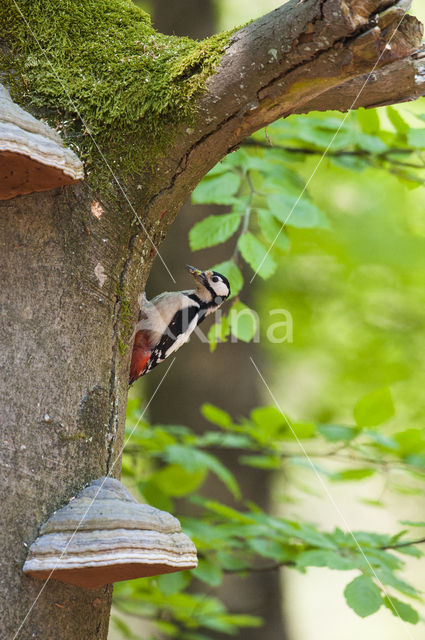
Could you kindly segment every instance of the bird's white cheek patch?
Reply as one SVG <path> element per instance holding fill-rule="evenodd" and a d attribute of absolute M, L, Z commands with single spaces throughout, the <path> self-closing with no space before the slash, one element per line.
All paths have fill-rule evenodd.
<path fill-rule="evenodd" d="M 104 287 L 103 286 L 107 278 L 107 275 L 105 274 L 103 265 L 99 262 L 96 266 L 94 270 L 95 275 L 99 283 L 100 287 Z"/>

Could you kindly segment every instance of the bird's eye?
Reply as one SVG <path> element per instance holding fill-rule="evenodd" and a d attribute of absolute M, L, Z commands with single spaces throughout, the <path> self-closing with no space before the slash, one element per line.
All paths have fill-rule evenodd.
<path fill-rule="evenodd" d="M 212 282 L 217 283 L 215 282 L 219 282 L 219 278 L 217 276 L 213 276 L 215 277 L 212 277 Z"/>

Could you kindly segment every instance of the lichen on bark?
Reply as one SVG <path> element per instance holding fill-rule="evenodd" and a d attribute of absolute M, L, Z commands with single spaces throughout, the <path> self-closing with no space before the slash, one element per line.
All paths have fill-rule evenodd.
<path fill-rule="evenodd" d="M 0 7 L 0 39 L 6 43 L 0 64 L 15 100 L 59 130 L 68 144 L 73 147 L 85 162 L 89 172 L 100 172 L 99 147 L 121 176 L 145 169 L 148 156 L 151 163 L 166 147 L 179 125 L 193 121 L 197 99 L 204 89 L 208 78 L 214 71 L 230 39 L 231 31 L 201 41 L 161 34 L 155 31 L 148 15 L 129 0 L 38 0 L 21 0 L 19 7 L 11 0 L 3 0 Z"/>

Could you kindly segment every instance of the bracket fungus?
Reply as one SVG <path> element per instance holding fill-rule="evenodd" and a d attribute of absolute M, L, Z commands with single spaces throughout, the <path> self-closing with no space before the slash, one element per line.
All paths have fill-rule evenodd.
<path fill-rule="evenodd" d="M 96 588 L 112 582 L 173 572 L 195 568 L 197 564 L 196 548 L 189 538 L 182 533 L 179 521 L 171 515 L 148 505 L 138 503 L 119 480 L 103 477 L 94 481 L 65 506 L 53 514 L 41 528 L 39 536 L 31 546 L 23 570 L 27 574 L 42 580 L 51 577 L 60 581 L 87 588 Z"/>
<path fill-rule="evenodd" d="M 35 118 L 13 102 L 7 90 L 0 84 L 0 200 L 6 200 L 17 196 L 39 191 L 45 191 L 76 182 L 84 178 L 83 164 L 72 150 L 65 147 L 59 135 L 46 124 Z"/>

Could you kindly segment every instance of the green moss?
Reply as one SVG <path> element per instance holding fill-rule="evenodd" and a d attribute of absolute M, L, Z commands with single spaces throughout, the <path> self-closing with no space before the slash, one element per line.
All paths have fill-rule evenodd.
<path fill-rule="evenodd" d="M 69 144 L 73 145 L 92 171 L 100 172 L 100 156 L 97 144 L 110 162 L 124 174 L 146 166 L 146 158 L 160 154 L 179 124 L 193 121 L 195 100 L 205 87 L 205 83 L 220 60 L 231 34 L 224 33 L 200 42 L 189 39 L 159 34 L 152 28 L 149 16 L 128 0 L 20 0 L 19 5 L 25 21 L 12 0 L 3 0 L 0 4 L 0 36 L 11 48 L 11 58 L 2 60 L 1 67 L 16 70 L 9 76 L 13 98 L 37 114 L 47 117 L 49 123 L 59 129 Z M 87 129 L 92 133 L 96 143 L 89 137 Z"/>
<path fill-rule="evenodd" d="M 124 355 L 127 351 L 130 345 L 130 340 L 134 329 L 131 310 L 130 303 L 121 288 L 117 284 L 116 293 L 120 305 L 119 310 L 118 328 L 119 326 L 118 347 L 121 355 Z"/>
<path fill-rule="evenodd" d="M 60 435 L 60 439 L 65 442 L 69 442 L 83 440 L 88 443 L 91 439 L 86 433 L 78 431 L 75 434 L 69 435 L 62 433 Z"/>

